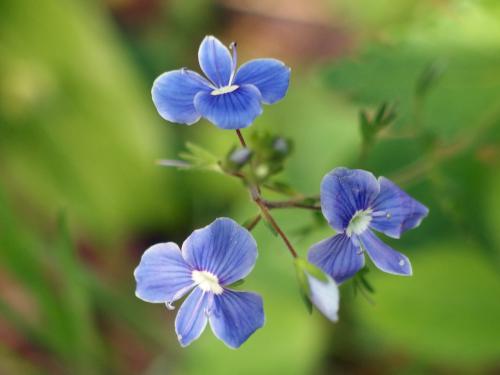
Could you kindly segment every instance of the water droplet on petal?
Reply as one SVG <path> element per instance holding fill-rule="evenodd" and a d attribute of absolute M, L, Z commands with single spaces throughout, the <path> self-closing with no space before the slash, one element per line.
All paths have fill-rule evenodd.
<path fill-rule="evenodd" d="M 388 219 L 390 219 L 392 216 L 390 212 L 387 212 L 386 217 Z"/>
<path fill-rule="evenodd" d="M 166 301 L 166 306 L 168 310 L 175 310 L 175 306 L 173 305 L 171 301 L 167 302 Z"/>
<path fill-rule="evenodd" d="M 404 260 L 400 260 L 399 263 L 399 264 L 401 267 L 404 266 L 405 262 Z"/>

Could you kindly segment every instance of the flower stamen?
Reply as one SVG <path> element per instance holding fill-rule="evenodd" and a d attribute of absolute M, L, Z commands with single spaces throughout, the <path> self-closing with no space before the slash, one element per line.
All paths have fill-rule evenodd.
<path fill-rule="evenodd" d="M 373 209 L 369 208 L 365 210 L 359 210 L 355 212 L 349 223 L 346 230 L 346 234 L 350 237 L 354 234 L 358 235 L 364 232 L 368 227 L 372 219 L 372 210 Z"/>
<path fill-rule="evenodd" d="M 213 90 L 211 91 L 211 95 L 218 96 L 216 95 L 221 95 L 233 92 L 234 91 L 240 87 L 237 85 L 229 85 L 227 86 L 221 87 Z"/>
<path fill-rule="evenodd" d="M 223 290 L 222 286 L 220 284 L 217 276 L 207 271 L 196 271 L 196 270 L 192 272 L 192 279 L 197 285 L 201 289 L 206 292 L 211 292 L 215 294 L 222 294 Z"/>

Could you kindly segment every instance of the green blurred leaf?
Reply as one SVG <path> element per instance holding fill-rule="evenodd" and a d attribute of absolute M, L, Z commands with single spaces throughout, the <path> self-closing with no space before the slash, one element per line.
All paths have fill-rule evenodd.
<path fill-rule="evenodd" d="M 361 284 L 367 291 L 373 294 L 375 293 L 375 290 L 371 283 L 368 280 L 366 276 L 368 272 L 369 268 L 365 267 L 356 274 L 357 278 L 358 277 Z"/>
<path fill-rule="evenodd" d="M 356 315 L 362 326 L 367 341 L 383 350 L 403 351 L 413 356 L 435 362 L 445 362 L 458 366 L 471 366 L 496 361 L 500 355 L 500 348 L 498 341 L 500 306 L 498 299 L 500 292 L 500 279 L 495 268 L 481 256 L 479 251 L 474 245 L 454 242 L 442 242 L 436 245 L 418 249 L 411 257 L 415 276 L 408 278 L 398 278 L 378 272 L 374 275 L 378 286 L 377 303 L 376 308 L 367 307 L 362 301 L 355 304 Z"/>
<path fill-rule="evenodd" d="M 237 281 L 228 286 L 230 288 L 235 288 L 240 286 L 244 284 L 245 280 L 243 279 L 241 279 Z"/>
<path fill-rule="evenodd" d="M 428 92 L 439 80 L 445 72 L 446 68 L 446 64 L 442 61 L 435 61 L 426 66 L 417 80 L 415 92 L 417 97 L 421 97 L 425 96 Z"/>
<path fill-rule="evenodd" d="M 1 180 L 8 193 L 21 198 L 46 221 L 51 219 L 55 208 L 64 205 L 71 211 L 72 218 L 94 238 L 111 243 L 124 236 L 138 223 L 148 225 L 161 218 L 167 223 L 175 219 L 166 212 L 182 200 L 162 200 L 172 187 L 165 184 L 164 175 L 153 163 L 163 151 L 172 148 L 171 128 L 161 127 L 161 119 L 154 111 L 149 94 L 150 82 L 145 82 L 132 61 L 102 5 L 95 2 L 77 1 L 43 0 L 37 3 L 36 17 L 26 17 L 33 11 L 34 1 L 5 0 L 1 3 L 0 43 L 0 124 L 0 159 L 2 163 Z M 139 196 L 143 199 L 129 199 Z"/>
<path fill-rule="evenodd" d="M 219 165 L 219 158 L 204 148 L 192 142 L 187 142 L 186 147 L 187 151 L 179 154 L 181 158 L 190 163 L 191 163 L 194 168 L 209 170 L 218 172 L 222 172 Z"/>

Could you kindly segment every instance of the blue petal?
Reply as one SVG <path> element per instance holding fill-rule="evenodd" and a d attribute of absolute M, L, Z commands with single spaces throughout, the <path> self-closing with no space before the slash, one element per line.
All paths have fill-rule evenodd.
<path fill-rule="evenodd" d="M 201 117 L 195 108 L 194 103 L 194 98 L 196 94 L 202 91 L 210 91 L 209 82 L 198 74 L 192 71 L 181 69 L 163 73 L 154 81 L 152 89 L 152 98 L 158 112 L 165 119 L 171 122 L 190 125 L 198 121 Z"/>
<path fill-rule="evenodd" d="M 210 316 L 210 324 L 215 336 L 221 340 L 227 345 L 232 348 L 237 348 L 243 344 L 255 331 L 263 326 L 265 320 L 264 316 L 262 299 L 259 295 L 249 292 L 238 292 L 226 289 L 219 295 L 214 295 L 214 303 L 212 313 Z"/>
<path fill-rule="evenodd" d="M 383 242 L 370 230 L 367 230 L 359 237 L 363 247 L 366 251 L 376 266 L 383 271 L 392 274 L 408 276 L 412 275 L 412 268 L 409 259 L 404 255 L 394 250 Z"/>
<path fill-rule="evenodd" d="M 360 248 L 354 244 L 351 238 L 344 234 L 338 234 L 312 246 L 308 253 L 308 260 L 333 278 L 339 284 L 350 278 L 364 266 L 364 256 Z"/>
<path fill-rule="evenodd" d="M 181 306 L 176 317 L 175 328 L 179 342 L 184 347 L 188 345 L 193 341 L 200 337 L 206 326 L 208 320 L 208 316 L 213 302 L 213 294 L 205 292 L 199 288 L 195 288 L 191 294 L 186 299 Z"/>
<path fill-rule="evenodd" d="M 206 75 L 213 83 L 219 87 L 225 86 L 229 84 L 233 66 L 232 58 L 228 49 L 216 38 L 212 36 L 206 36 L 200 46 L 198 54 L 199 63 L 201 68 Z"/>
<path fill-rule="evenodd" d="M 217 276 L 220 285 L 229 285 L 243 278 L 249 274 L 255 263 L 257 256 L 257 245 L 251 234 L 244 228 L 231 219 L 225 218 L 219 218 L 209 225 L 201 229 L 195 231 L 187 238 L 182 247 L 183 256 L 187 263 L 191 265 L 194 269 L 202 271 L 207 271 Z"/>
<path fill-rule="evenodd" d="M 254 85 L 242 85 L 235 90 L 229 93 L 214 95 L 210 92 L 201 92 L 196 95 L 194 101 L 195 108 L 200 114 L 218 127 L 224 129 L 238 129 L 247 127 L 252 124 L 255 118 L 262 113 L 261 98 L 259 90 Z"/>
<path fill-rule="evenodd" d="M 408 230 L 419 226 L 423 218 L 426 217 L 429 211 L 429 209 L 411 197 L 392 182 L 384 177 L 380 177 L 379 180 L 381 189 L 379 194 L 374 201 L 372 205 L 375 214 L 372 219 L 370 226 L 374 229 L 394 238 L 399 238 L 401 234 Z"/>
<path fill-rule="evenodd" d="M 353 170 L 341 167 L 333 170 L 324 177 L 321 184 L 321 205 L 323 214 L 333 228 L 337 231 L 344 232 L 356 211 L 367 209 L 378 194 L 380 189 L 379 183 L 372 173 L 362 170 L 355 169 Z"/>
<path fill-rule="evenodd" d="M 261 93 L 263 102 L 267 104 L 272 104 L 282 99 L 285 95 L 289 86 L 290 74 L 290 68 L 280 61 L 275 59 L 266 59 L 258 59 L 252 60 L 242 65 L 237 72 L 234 80 L 236 85 L 251 84 L 257 87 Z"/>
<path fill-rule="evenodd" d="M 309 298 L 314 305 L 325 317 L 334 322 L 338 321 L 339 298 L 339 293 L 337 285 L 333 279 L 327 275 L 328 280 L 326 282 L 319 280 L 313 276 L 306 273 L 307 274 L 310 291 Z"/>
<path fill-rule="evenodd" d="M 191 277 L 192 271 L 182 257 L 179 247 L 174 243 L 158 243 L 147 249 L 134 273 L 137 285 L 136 288 L 136 296 L 145 301 L 155 303 L 171 302 L 180 298 L 195 285 Z"/>

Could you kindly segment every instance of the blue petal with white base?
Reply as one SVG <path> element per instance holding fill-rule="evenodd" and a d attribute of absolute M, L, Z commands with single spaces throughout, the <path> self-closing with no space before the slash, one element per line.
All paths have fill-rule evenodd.
<path fill-rule="evenodd" d="M 235 349 L 239 347 L 247 340 L 250 335 L 263 326 L 265 320 L 264 316 L 262 299 L 259 295 L 249 292 L 238 292 L 227 289 L 226 288 L 222 294 L 214 296 L 214 300 L 212 312 L 209 319 L 212 330 L 217 337 L 230 347 Z"/>
<path fill-rule="evenodd" d="M 374 201 L 372 205 L 375 214 L 371 220 L 370 227 L 391 237 L 396 238 L 400 238 L 401 234 L 410 229 L 417 227 L 429 212 L 428 208 L 423 205 L 411 197 L 391 181 L 384 177 L 380 177 L 379 180 L 381 189 L 379 194 Z"/>
<path fill-rule="evenodd" d="M 231 219 L 225 218 L 219 218 L 209 225 L 201 229 L 196 230 L 187 238 L 182 247 L 182 251 L 184 258 L 193 269 L 205 271 L 209 272 L 218 277 L 220 285 L 229 285 L 247 276 L 254 266 L 257 256 L 257 245 L 251 234 L 244 228 Z"/>
<path fill-rule="evenodd" d="M 235 85 L 251 84 L 257 87 L 262 96 L 262 101 L 266 104 L 272 104 L 282 99 L 285 95 L 288 89 L 291 70 L 281 61 L 274 59 L 267 58 L 265 59 L 258 59 L 252 60 L 242 65 L 237 72 L 234 81 Z"/>
<path fill-rule="evenodd" d="M 228 49 L 216 38 L 212 36 L 206 36 L 199 47 L 198 56 L 199 63 L 202 70 L 209 79 L 218 87 L 222 87 L 228 85 L 231 77 L 233 67 L 233 63 L 231 55 Z"/>
<path fill-rule="evenodd" d="M 195 288 L 191 294 L 186 299 L 181 306 L 177 315 L 175 322 L 175 328 L 179 342 L 184 347 L 188 345 L 202 334 L 207 324 L 209 311 L 213 303 L 213 295 L 204 291 L 199 288 Z"/>
<path fill-rule="evenodd" d="M 323 214 L 330 224 L 336 231 L 343 232 L 345 231 L 356 212 L 368 209 L 371 203 L 379 193 L 380 189 L 379 183 L 372 173 L 362 170 L 352 170 L 340 167 L 335 169 L 324 177 L 321 184 L 321 206 Z"/>
<path fill-rule="evenodd" d="M 308 261 L 317 266 L 330 276 L 339 284 L 350 278 L 363 267 L 365 262 L 363 254 L 359 246 L 355 246 L 353 239 L 344 234 L 338 234 L 312 246 L 308 253 Z"/>
<path fill-rule="evenodd" d="M 404 255 L 394 250 L 383 242 L 370 230 L 366 230 L 360 237 L 360 241 L 362 244 L 363 248 L 368 254 L 377 267 L 384 272 L 397 275 L 408 276 L 412 275 L 412 268 L 409 259 Z"/>
<path fill-rule="evenodd" d="M 162 243 L 152 246 L 143 254 L 140 265 L 136 268 L 134 274 L 136 281 L 136 295 L 141 299 L 153 303 L 157 303 L 172 302 L 180 298 L 191 289 L 194 285 L 192 278 L 192 271 L 183 258 L 179 247 L 174 243 Z"/>
<path fill-rule="evenodd" d="M 251 125 L 257 116 L 262 113 L 261 99 L 261 95 L 258 89 L 252 85 L 248 84 L 234 87 L 233 91 L 221 91 L 221 93 L 203 91 L 196 94 L 194 101 L 194 105 L 199 114 L 220 128 L 225 129 L 238 129 L 245 128 Z"/>
<path fill-rule="evenodd" d="M 194 98 L 196 94 L 212 90 L 209 86 L 209 82 L 197 73 L 185 69 L 181 69 L 162 74 L 155 80 L 152 90 L 152 99 L 160 115 L 168 121 L 183 124 L 190 125 L 198 121 L 201 116 L 194 106 Z"/>

